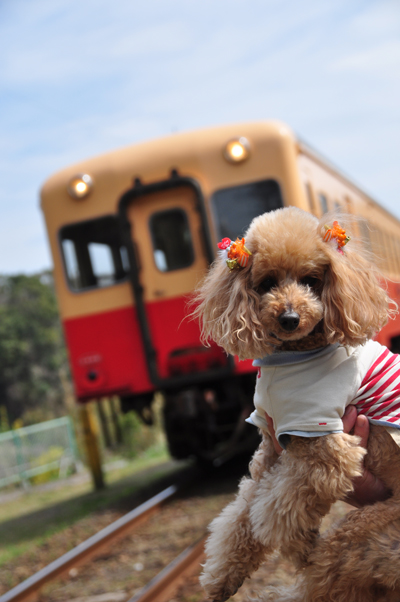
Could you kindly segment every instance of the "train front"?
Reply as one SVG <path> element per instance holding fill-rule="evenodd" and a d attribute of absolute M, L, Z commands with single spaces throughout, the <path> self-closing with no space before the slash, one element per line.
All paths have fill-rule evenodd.
<path fill-rule="evenodd" d="M 291 172 L 291 157 L 294 153 L 294 140 L 288 129 L 279 124 L 264 123 L 229 126 L 180 135 L 138 145 L 79 163 L 64 170 L 48 180 L 42 189 L 42 202 L 53 259 L 56 288 L 69 356 L 77 400 L 81 403 L 110 396 L 120 396 L 123 411 L 135 410 L 146 422 L 151 422 L 151 406 L 156 390 L 164 395 L 164 422 L 171 453 L 178 458 L 194 456 L 207 461 L 218 461 L 245 447 L 255 447 L 254 430 L 243 422 L 251 411 L 255 372 L 250 361 L 243 362 L 228 356 L 218 346 L 204 347 L 201 343 L 198 323 L 187 318 L 189 299 L 213 259 L 218 240 L 242 235 L 255 215 L 284 206 L 282 198 L 301 197 L 295 189 L 297 175 Z"/>

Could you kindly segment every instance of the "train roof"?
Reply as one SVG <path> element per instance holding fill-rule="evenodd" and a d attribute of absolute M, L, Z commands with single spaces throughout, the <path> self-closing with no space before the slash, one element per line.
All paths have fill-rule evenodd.
<path fill-rule="evenodd" d="M 367 203 L 379 209 L 392 219 L 399 220 L 355 183 L 329 160 L 298 136 L 282 121 L 245 122 L 204 128 L 192 131 L 175 133 L 159 138 L 141 142 L 85 159 L 66 167 L 49 177 L 43 185 L 41 193 L 41 207 L 46 211 L 47 203 L 51 203 L 51 191 L 61 187 L 65 188 L 70 179 L 80 173 L 88 173 L 94 176 L 100 172 L 110 178 L 124 172 L 129 173 L 131 182 L 137 176 L 152 181 L 152 173 L 158 180 L 160 171 L 164 165 L 165 169 L 164 177 L 168 177 L 175 162 L 178 166 L 183 157 L 191 156 L 194 162 L 201 162 L 203 156 L 217 147 L 222 150 L 228 140 L 244 136 L 248 138 L 251 145 L 256 147 L 261 140 L 282 141 L 294 143 L 298 152 L 303 154 L 318 164 L 353 189 L 355 193 L 361 195 Z"/>
<path fill-rule="evenodd" d="M 195 160 L 216 147 L 223 149 L 228 140 L 243 136 L 250 138 L 250 142 L 256 145 L 258 141 L 266 138 L 278 140 L 289 140 L 295 143 L 296 137 L 292 131 L 286 124 L 276 121 L 261 121 L 259 122 L 248 122 L 211 127 L 191 131 L 175 133 L 166 136 L 137 143 L 83 160 L 66 167 L 52 175 L 47 179 L 42 188 L 42 207 L 44 194 L 50 189 L 57 187 L 61 182 L 64 187 L 69 179 L 79 173 L 104 170 L 110 174 L 115 173 L 120 173 L 125 170 L 139 175 L 144 165 L 147 173 L 149 165 L 172 165 L 191 153 Z"/>

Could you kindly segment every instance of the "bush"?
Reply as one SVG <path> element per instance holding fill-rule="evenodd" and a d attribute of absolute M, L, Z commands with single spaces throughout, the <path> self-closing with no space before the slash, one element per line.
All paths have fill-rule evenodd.
<path fill-rule="evenodd" d="M 51 468 L 45 472 L 33 476 L 29 479 L 32 485 L 42 484 L 48 481 L 56 479 L 59 477 L 59 463 L 64 453 L 64 448 L 57 446 L 52 446 L 35 459 L 32 463 L 32 468 L 37 467 L 44 466 L 52 463 L 58 461 L 58 466 Z"/>
<path fill-rule="evenodd" d="M 159 429 L 155 426 L 146 426 L 134 411 L 130 411 L 120 417 L 121 423 L 123 442 L 123 451 L 128 457 L 133 458 L 154 444 L 159 440 Z"/>

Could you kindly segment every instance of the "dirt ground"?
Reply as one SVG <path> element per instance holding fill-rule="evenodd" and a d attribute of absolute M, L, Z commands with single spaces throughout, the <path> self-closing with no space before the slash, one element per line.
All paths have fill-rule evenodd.
<path fill-rule="evenodd" d="M 111 600 L 127 600 L 133 596 L 183 550 L 203 535 L 209 522 L 233 497 L 237 487 L 238 478 L 234 476 L 227 480 L 199 481 L 195 489 L 165 506 L 160 514 L 154 516 L 124 539 L 119 541 L 108 551 L 88 564 L 72 569 L 66 577 L 48 584 L 41 592 L 38 602 L 64 602 L 109 594 Z M 0 570 L 0 595 L 70 549 L 124 514 L 121 509 L 107 509 L 89 516 L 53 536 L 35 549 L 2 566 Z M 294 576 L 293 566 L 274 555 L 251 579 L 247 581 L 235 597 L 235 601 L 240 602 L 254 596 L 269 585 L 280 585 L 293 582 Z M 198 583 L 198 573 L 185 583 L 173 597 L 173 602 L 201 602 L 207 600 Z M 349 507 L 339 502 L 325 521 L 327 525 L 344 514 Z"/>

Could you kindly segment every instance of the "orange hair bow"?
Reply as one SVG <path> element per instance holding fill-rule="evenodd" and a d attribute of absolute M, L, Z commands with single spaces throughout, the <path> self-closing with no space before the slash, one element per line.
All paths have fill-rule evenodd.
<path fill-rule="evenodd" d="M 337 250 L 343 254 L 342 246 L 343 248 L 350 240 L 350 236 L 346 235 L 346 233 L 344 229 L 340 227 L 339 223 L 334 220 L 332 228 L 326 225 L 325 226 L 326 231 L 323 238 L 324 241 L 327 242 L 332 241 L 330 240 L 335 239 L 337 243 Z"/>
<path fill-rule="evenodd" d="M 246 267 L 251 253 L 245 246 L 245 238 L 239 239 L 238 237 L 234 243 L 228 238 L 224 238 L 218 245 L 219 249 L 226 251 L 227 257 L 226 262 L 230 270 L 241 267 Z"/>

